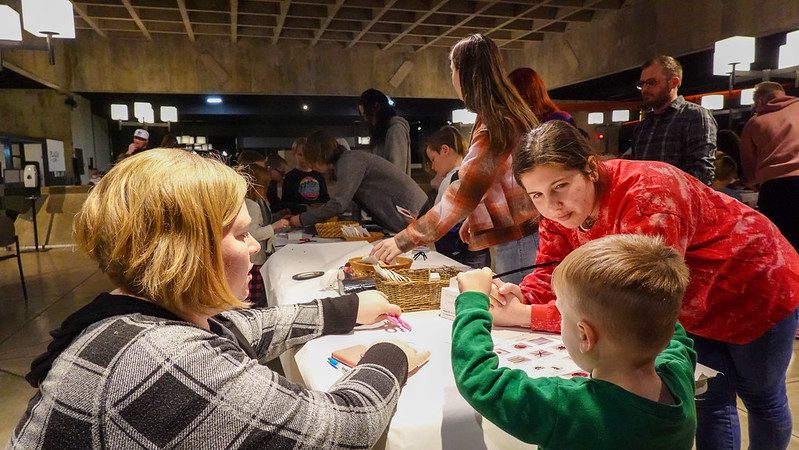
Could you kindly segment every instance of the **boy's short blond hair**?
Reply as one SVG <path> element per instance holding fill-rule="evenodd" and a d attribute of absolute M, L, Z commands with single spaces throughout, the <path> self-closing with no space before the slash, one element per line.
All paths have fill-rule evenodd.
<path fill-rule="evenodd" d="M 553 289 L 558 297 L 568 296 L 571 305 L 595 324 L 599 328 L 617 341 L 631 344 L 631 356 L 639 355 L 643 363 L 664 349 L 672 336 L 689 278 L 689 271 L 681 254 L 658 238 L 641 235 L 612 235 L 591 241 L 576 249 L 565 258 L 554 271 L 552 282 Z"/>
<path fill-rule="evenodd" d="M 178 314 L 187 313 L 214 314 L 222 310 L 248 306 L 234 296 L 227 284 L 221 252 L 221 244 L 224 233 L 233 223 L 242 206 L 248 182 L 233 169 L 216 160 L 175 149 L 152 149 L 119 162 L 91 192 L 73 224 L 77 245 L 94 258 L 114 283 L 132 293 L 149 299 Z"/>

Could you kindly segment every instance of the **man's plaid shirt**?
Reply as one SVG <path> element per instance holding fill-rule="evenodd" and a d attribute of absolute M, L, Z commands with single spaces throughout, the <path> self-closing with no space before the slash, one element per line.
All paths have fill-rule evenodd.
<path fill-rule="evenodd" d="M 709 186 L 714 177 L 717 123 L 711 114 L 705 108 L 685 100 L 682 96 L 678 96 L 666 109 L 662 114 L 656 114 L 650 110 L 633 133 L 631 158 L 637 160 L 651 160 L 669 163 L 692 175 Z"/>

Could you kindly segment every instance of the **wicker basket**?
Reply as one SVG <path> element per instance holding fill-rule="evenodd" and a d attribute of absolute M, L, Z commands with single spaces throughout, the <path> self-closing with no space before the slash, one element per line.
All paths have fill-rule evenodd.
<path fill-rule="evenodd" d="M 349 265 L 351 266 L 356 274 L 360 276 L 374 276 L 374 266 L 371 264 L 361 263 L 360 261 L 363 257 L 356 257 L 348 260 Z M 412 259 L 403 257 L 397 257 L 394 264 L 388 265 L 383 264 L 381 267 L 392 270 L 405 269 L 410 269 L 413 261 Z"/>
<path fill-rule="evenodd" d="M 354 226 L 358 225 L 358 222 L 352 221 L 331 221 L 329 222 L 322 222 L 315 224 L 316 232 L 319 237 L 326 238 L 342 238 L 343 236 L 341 229 L 341 225 L 347 225 Z"/>
<path fill-rule="evenodd" d="M 373 242 L 383 238 L 385 233 L 381 232 L 370 232 L 368 237 L 362 237 L 364 236 L 357 237 L 347 236 L 343 236 L 344 239 L 348 241 L 362 241 Z"/>
<path fill-rule="evenodd" d="M 438 309 L 440 307 L 441 289 L 448 286 L 451 278 L 461 271 L 452 267 L 440 267 L 438 268 L 414 269 L 396 270 L 396 272 L 410 278 L 411 282 L 400 282 L 384 280 L 380 276 L 375 277 L 377 290 L 386 294 L 390 302 L 399 305 L 404 312 Z M 438 272 L 441 277 L 441 281 L 429 281 L 430 272 Z"/>

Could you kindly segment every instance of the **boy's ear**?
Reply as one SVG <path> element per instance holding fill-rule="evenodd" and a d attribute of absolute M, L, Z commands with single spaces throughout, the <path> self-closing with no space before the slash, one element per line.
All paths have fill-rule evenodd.
<path fill-rule="evenodd" d="M 439 148 L 439 154 L 444 155 L 450 154 L 449 153 L 453 150 L 448 145 L 444 144 Z"/>
<path fill-rule="evenodd" d="M 580 342 L 579 343 L 580 353 L 587 353 L 594 349 L 597 343 L 598 337 L 595 326 L 584 320 L 580 320 L 577 324 Z"/>

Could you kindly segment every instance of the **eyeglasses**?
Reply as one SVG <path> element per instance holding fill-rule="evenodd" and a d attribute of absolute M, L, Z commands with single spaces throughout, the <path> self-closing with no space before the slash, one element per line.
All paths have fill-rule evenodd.
<path fill-rule="evenodd" d="M 651 87 L 650 88 L 655 86 L 660 82 L 666 80 L 660 80 L 653 78 L 649 78 L 651 79 L 643 80 L 639 80 L 635 83 L 636 87 L 638 90 L 642 90 L 644 86 L 649 87 Z"/>

